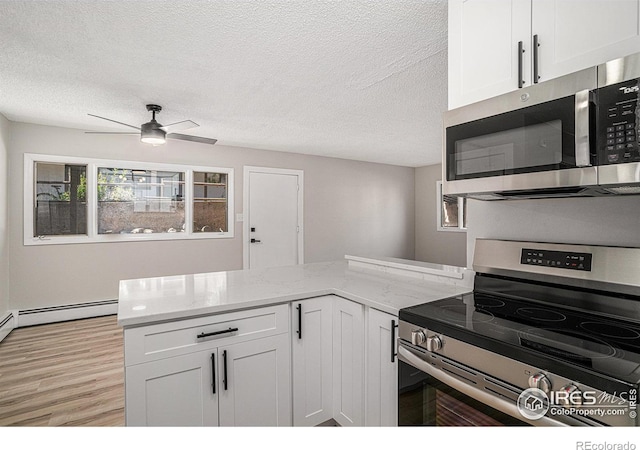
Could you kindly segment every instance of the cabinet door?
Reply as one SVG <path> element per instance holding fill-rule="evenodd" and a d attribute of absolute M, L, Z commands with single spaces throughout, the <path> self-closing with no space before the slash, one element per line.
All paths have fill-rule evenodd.
<path fill-rule="evenodd" d="M 334 373 L 333 390 L 333 405 L 334 413 L 333 418 L 342 426 L 361 426 L 365 423 L 363 419 L 364 403 L 364 329 L 363 306 L 337 297 L 334 302 L 333 311 L 333 369 Z"/>
<path fill-rule="evenodd" d="M 325 296 L 292 303 L 292 317 L 293 397 L 293 426 L 314 426 L 332 418 L 332 338 L 332 308 L 334 296 Z"/>
<path fill-rule="evenodd" d="M 291 426 L 290 338 L 288 333 L 218 348 L 220 380 L 219 410 L 221 426 Z"/>
<path fill-rule="evenodd" d="M 519 60 L 522 56 L 522 71 L 524 84 L 531 84 L 531 0 L 449 0 L 448 33 L 449 42 L 448 46 L 449 110 L 460 106 L 518 89 L 519 79 Z M 523 42 L 524 55 L 518 52 L 518 42 Z"/>
<path fill-rule="evenodd" d="M 214 367 L 217 362 L 216 351 L 204 351 L 126 367 L 126 426 L 216 426 L 218 422 L 218 399 L 219 388 Z"/>
<path fill-rule="evenodd" d="M 395 316 L 372 309 L 369 309 L 367 320 L 367 373 L 366 396 L 366 410 L 365 425 L 370 426 L 397 426 L 397 355 L 396 342 L 398 318 Z"/>
<path fill-rule="evenodd" d="M 538 36 L 539 42 L 538 53 L 540 82 L 593 66 L 636 52 L 640 49 L 640 0 L 534 0 L 532 10 L 532 34 Z"/>

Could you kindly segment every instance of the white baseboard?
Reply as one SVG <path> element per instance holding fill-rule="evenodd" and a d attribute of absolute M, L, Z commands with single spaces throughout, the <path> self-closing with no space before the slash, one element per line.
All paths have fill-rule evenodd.
<path fill-rule="evenodd" d="M 6 314 L 0 317 L 0 342 L 16 327 L 16 323 L 15 316 L 13 312 L 7 312 Z"/>
<path fill-rule="evenodd" d="M 17 319 L 14 328 L 50 323 L 79 319 L 116 314 L 118 302 L 117 300 L 108 300 L 103 301 L 57 306 L 17 311 Z"/>

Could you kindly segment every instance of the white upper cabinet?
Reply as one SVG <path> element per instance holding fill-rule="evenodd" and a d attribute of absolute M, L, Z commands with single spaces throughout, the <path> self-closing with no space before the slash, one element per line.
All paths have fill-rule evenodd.
<path fill-rule="evenodd" d="M 449 105 L 450 109 L 507 92 L 518 88 L 518 59 L 518 43 L 522 41 L 526 56 L 531 38 L 531 0 L 449 0 L 448 36 L 449 40 L 448 47 Z M 523 73 L 530 73 L 530 58 L 523 58 Z M 524 82 L 531 83 L 530 77 Z"/>
<path fill-rule="evenodd" d="M 640 50 L 640 0 L 449 0 L 449 108 L 451 109 L 554 78 L 636 52 Z"/>
<path fill-rule="evenodd" d="M 592 66 L 636 52 L 640 51 L 640 1 L 636 0 L 533 0 L 532 17 L 532 34 L 538 37 L 539 72 L 540 82 Z"/>

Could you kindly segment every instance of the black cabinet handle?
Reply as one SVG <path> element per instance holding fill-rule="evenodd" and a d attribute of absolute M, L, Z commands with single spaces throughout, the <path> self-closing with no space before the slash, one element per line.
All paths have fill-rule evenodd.
<path fill-rule="evenodd" d="M 227 388 L 227 352 L 225 349 L 223 352 L 223 383 L 224 389 L 226 392 Z"/>
<path fill-rule="evenodd" d="M 537 34 L 533 36 L 533 70 L 533 82 L 537 84 L 539 80 L 538 54 L 538 48 L 540 45 L 538 40 L 538 36 Z"/>
<path fill-rule="evenodd" d="M 301 339 L 302 337 L 302 309 L 301 304 L 298 304 L 297 308 L 296 308 L 298 311 L 298 329 L 297 333 L 298 335 L 298 339 Z"/>
<path fill-rule="evenodd" d="M 215 394 L 216 394 L 216 384 L 215 365 L 215 355 L 213 352 L 211 355 L 212 379 L 212 393 Z"/>
<path fill-rule="evenodd" d="M 397 356 L 396 347 L 396 339 L 395 337 L 397 325 L 395 320 L 391 320 L 391 362 L 394 363 Z"/>
<path fill-rule="evenodd" d="M 197 335 L 198 339 L 202 338 L 207 337 L 218 335 L 235 332 L 239 330 L 238 328 L 228 328 L 227 330 L 223 330 L 209 333 L 201 333 Z"/>
<path fill-rule="evenodd" d="M 523 41 L 519 41 L 518 44 L 518 88 L 522 88 L 524 84 L 523 75 L 523 53 L 524 55 Z"/>

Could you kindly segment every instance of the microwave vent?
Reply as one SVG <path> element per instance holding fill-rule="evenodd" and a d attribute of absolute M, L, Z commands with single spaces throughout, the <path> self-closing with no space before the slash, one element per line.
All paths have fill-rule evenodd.
<path fill-rule="evenodd" d="M 496 200 L 503 200 L 504 198 L 498 195 L 489 193 L 487 194 L 470 194 L 464 195 L 468 198 L 472 199 L 485 201 Z"/>
<path fill-rule="evenodd" d="M 620 187 L 615 187 L 607 188 L 604 190 L 613 194 L 623 195 L 625 194 L 629 195 L 640 194 L 640 186 L 618 186 Z"/>

